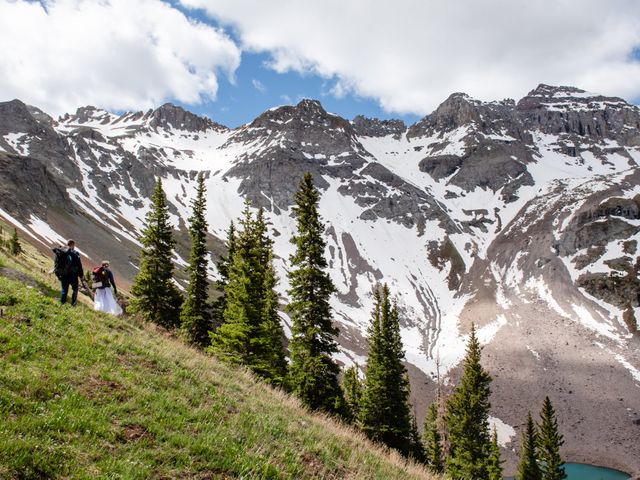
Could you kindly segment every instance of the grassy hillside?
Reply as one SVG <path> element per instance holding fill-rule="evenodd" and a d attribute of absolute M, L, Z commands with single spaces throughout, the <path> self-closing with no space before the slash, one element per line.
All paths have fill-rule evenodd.
<path fill-rule="evenodd" d="M 323 416 L 309 413 L 295 400 L 260 383 L 244 370 L 223 365 L 154 327 L 97 313 L 82 305 L 75 308 L 56 304 L 56 292 L 40 281 L 25 285 L 13 269 L 34 271 L 28 254 L 19 264 L 0 255 L 0 375 L 0 478 L 201 478 L 336 478 L 388 479 L 431 478 L 422 468 L 406 464 L 397 456 L 372 445 L 353 430 Z"/>

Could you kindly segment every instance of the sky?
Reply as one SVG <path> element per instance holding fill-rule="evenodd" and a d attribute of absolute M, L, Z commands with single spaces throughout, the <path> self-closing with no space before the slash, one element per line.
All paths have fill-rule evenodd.
<path fill-rule="evenodd" d="M 631 0 L 256 0 L 0 0 L 0 102 L 17 98 L 56 116 L 88 104 L 115 112 L 152 109 L 168 101 L 231 127 L 249 122 L 269 107 L 296 103 L 303 98 L 318 98 L 327 110 L 349 119 L 358 114 L 380 118 L 400 118 L 411 124 L 432 111 L 453 92 L 463 92 L 482 100 L 519 99 L 540 83 L 574 86 L 640 103 L 640 0 Z"/>

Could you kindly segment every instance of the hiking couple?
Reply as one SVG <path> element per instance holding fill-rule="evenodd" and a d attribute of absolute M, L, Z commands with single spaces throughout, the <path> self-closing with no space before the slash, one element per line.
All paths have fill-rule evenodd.
<path fill-rule="evenodd" d="M 80 254 L 75 248 L 75 241 L 70 239 L 67 243 L 67 248 L 57 247 L 53 249 L 55 255 L 54 260 L 54 272 L 61 284 L 61 292 L 60 301 L 62 305 L 67 302 L 69 287 L 72 291 L 71 300 L 72 307 L 76 305 L 79 286 L 80 282 L 84 283 L 84 274 Z M 114 291 L 117 296 L 117 289 L 113 274 L 109 268 L 109 262 L 105 260 L 99 266 L 92 269 L 92 286 L 95 291 L 94 306 L 96 310 L 116 315 L 120 315 L 122 311 L 114 296 Z"/>

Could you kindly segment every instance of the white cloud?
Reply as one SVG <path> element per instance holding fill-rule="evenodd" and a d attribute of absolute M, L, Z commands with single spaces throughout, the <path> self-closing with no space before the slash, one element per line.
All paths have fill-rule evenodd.
<path fill-rule="evenodd" d="M 240 62 L 240 49 L 222 31 L 190 20 L 178 10 L 159 0 L 112 0 L 99 2 L 88 0 L 50 0 L 43 2 L 46 8 L 37 2 L 0 0 L 0 100 L 18 98 L 54 114 L 59 114 L 90 103 L 108 109 L 140 109 L 154 107 L 168 99 L 175 99 L 192 105 L 215 97 L 218 89 L 217 75 L 222 74 L 232 77 Z"/>
<path fill-rule="evenodd" d="M 455 1 L 411 0 L 326 0 L 314 2 L 294 0 L 180 0 L 185 6 L 205 9 L 212 18 L 237 30 L 245 49 L 271 53 L 271 68 L 279 72 L 291 71 L 310 72 L 338 80 L 333 91 L 338 96 L 348 92 L 377 99 L 386 110 L 407 113 L 427 114 L 452 92 L 463 91 L 481 99 L 519 98 L 539 83 L 574 85 L 590 90 L 630 98 L 640 98 L 640 63 L 630 55 L 634 47 L 640 45 L 640 2 L 633 0 L 558 0 L 536 1 L 512 0 L 459 0 Z"/>
<path fill-rule="evenodd" d="M 257 79 L 253 78 L 255 79 L 252 79 L 252 83 L 253 87 L 261 93 L 265 93 L 266 91 L 267 90 L 265 85 Z"/>

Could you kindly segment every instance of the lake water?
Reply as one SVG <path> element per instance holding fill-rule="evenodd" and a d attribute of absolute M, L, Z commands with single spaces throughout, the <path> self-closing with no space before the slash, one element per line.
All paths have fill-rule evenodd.
<path fill-rule="evenodd" d="M 567 463 L 565 466 L 565 470 L 567 474 L 567 480 L 621 480 L 630 479 L 629 475 L 623 472 L 602 467 L 576 463 Z"/>
<path fill-rule="evenodd" d="M 631 478 L 628 474 L 616 470 L 584 464 L 576 463 L 565 463 L 565 471 L 567 475 L 566 480 L 625 480 Z M 507 477 L 505 480 L 513 479 L 513 477 Z"/>

